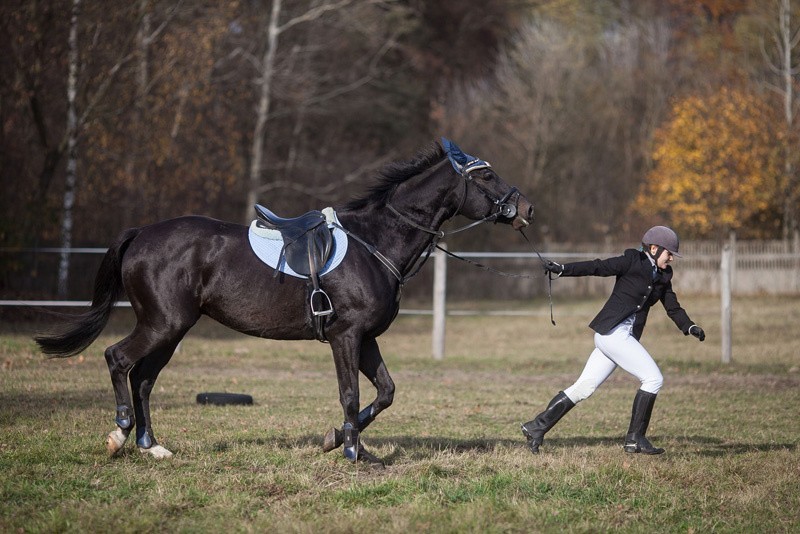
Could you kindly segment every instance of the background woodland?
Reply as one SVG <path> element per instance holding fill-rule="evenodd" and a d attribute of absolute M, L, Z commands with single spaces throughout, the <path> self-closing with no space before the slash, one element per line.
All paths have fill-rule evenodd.
<path fill-rule="evenodd" d="M 363 191 L 383 164 L 407 158 L 445 134 L 466 151 L 488 160 L 507 181 L 519 187 L 537 206 L 537 220 L 528 237 L 562 243 L 618 239 L 635 241 L 650 224 L 670 224 L 689 239 L 723 239 L 733 229 L 741 239 L 790 239 L 798 225 L 798 84 L 800 5 L 789 0 L 436 0 L 313 0 L 165 1 L 9 0 L 0 4 L 0 247 L 105 246 L 123 229 L 190 213 L 243 222 L 253 219 L 252 203 L 259 202 L 286 216 L 344 202 Z M 498 250 L 520 247 L 499 232 L 484 232 L 452 240 L 451 249 Z M 32 268 L 12 255 L 0 254 L 0 287 L 8 294 L 10 273 Z"/>

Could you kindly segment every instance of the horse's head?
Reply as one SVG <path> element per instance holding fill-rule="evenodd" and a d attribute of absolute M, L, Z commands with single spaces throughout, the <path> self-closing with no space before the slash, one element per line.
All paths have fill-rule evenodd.
<path fill-rule="evenodd" d="M 462 176 L 465 182 L 463 198 L 457 213 L 474 220 L 492 220 L 512 225 L 518 231 L 532 223 L 534 216 L 534 207 L 526 197 L 515 187 L 510 186 L 496 173 L 488 162 L 464 153 L 453 143 L 443 137 L 442 145 L 455 171 Z"/>

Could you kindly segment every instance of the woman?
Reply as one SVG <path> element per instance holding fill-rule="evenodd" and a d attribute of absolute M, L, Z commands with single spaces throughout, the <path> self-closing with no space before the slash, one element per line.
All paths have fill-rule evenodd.
<path fill-rule="evenodd" d="M 690 334 L 702 341 L 706 338 L 703 329 L 694 323 L 680 305 L 671 285 L 673 274 L 670 264 L 675 256 L 680 257 L 678 235 L 666 226 L 654 226 L 643 235 L 641 250 L 627 249 L 623 255 L 609 259 L 570 263 L 563 265 L 547 261 L 546 272 L 561 276 L 617 276 L 616 283 L 608 300 L 600 312 L 589 325 L 595 332 L 595 349 L 590 355 L 582 373 L 575 383 L 555 396 L 544 411 L 521 427 L 531 452 L 538 453 L 545 434 L 570 410 L 578 403 L 588 398 L 610 375 L 618 366 L 638 378 L 641 384 L 633 402 L 631 422 L 624 443 L 624 451 L 629 453 L 660 454 L 665 450 L 653 446 L 645 436 L 657 394 L 662 386 L 663 378 L 659 368 L 645 348 L 639 342 L 646 322 L 649 310 L 657 301 L 661 301 L 668 315 L 685 335 Z"/>

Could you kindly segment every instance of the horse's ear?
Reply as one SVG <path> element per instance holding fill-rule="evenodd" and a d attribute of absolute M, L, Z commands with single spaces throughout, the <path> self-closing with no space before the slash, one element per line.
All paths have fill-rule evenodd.
<path fill-rule="evenodd" d="M 455 163 L 459 165 L 463 165 L 468 162 L 468 158 L 455 143 L 444 137 L 441 138 L 442 145 L 449 158 Z"/>

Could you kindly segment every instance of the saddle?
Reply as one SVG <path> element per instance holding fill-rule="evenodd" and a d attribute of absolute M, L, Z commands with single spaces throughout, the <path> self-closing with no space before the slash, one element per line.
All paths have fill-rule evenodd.
<path fill-rule="evenodd" d="M 316 338 L 325 342 L 324 327 L 325 317 L 333 313 L 333 308 L 329 297 L 320 286 L 319 274 L 332 254 L 334 243 L 333 234 L 327 223 L 326 215 L 318 210 L 313 210 L 295 218 L 286 218 L 280 217 L 261 205 L 256 204 L 255 209 L 259 220 L 265 227 L 279 231 L 283 239 L 283 246 L 280 257 L 298 274 L 309 277 L 313 289 L 309 297 Z"/>

